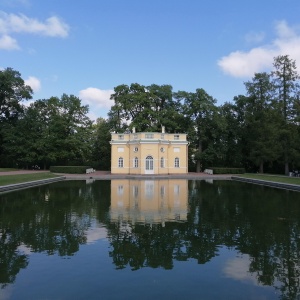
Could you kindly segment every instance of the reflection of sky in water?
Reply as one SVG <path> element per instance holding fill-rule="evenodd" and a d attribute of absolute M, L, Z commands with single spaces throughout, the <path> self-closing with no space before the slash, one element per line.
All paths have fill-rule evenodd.
<path fill-rule="evenodd" d="M 244 255 L 240 255 L 235 257 L 236 258 L 231 258 L 226 261 L 223 270 L 223 272 L 227 278 L 228 277 L 237 280 L 254 284 L 254 285 L 258 285 L 258 283 L 254 275 L 251 275 L 249 272 L 250 259 L 249 255 L 245 254 Z"/>
<path fill-rule="evenodd" d="M 106 239 L 107 237 L 107 229 L 100 223 L 96 221 L 98 220 L 93 220 L 93 223 L 92 223 L 90 228 L 85 232 L 88 244 L 91 244 L 98 241 L 102 239 Z"/>
<path fill-rule="evenodd" d="M 267 188 L 252 186 L 250 194 L 243 185 L 231 182 L 205 182 L 167 181 L 112 180 L 110 185 L 105 186 L 101 181 L 90 184 L 80 182 L 66 183 L 71 188 L 60 198 L 60 189 L 46 189 L 39 203 L 28 191 L 28 199 L 35 199 L 32 210 L 28 205 L 28 201 L 21 200 L 25 191 L 19 192 L 20 217 L 14 219 L 15 213 L 8 205 L 7 214 L 3 214 L 2 218 L 8 228 L 14 223 L 16 243 L 12 243 L 12 258 L 8 263 L 7 271 L 13 274 L 18 256 L 25 255 L 30 263 L 25 267 L 20 265 L 15 282 L 0 290 L 0 300 L 17 299 L 41 299 L 43 294 L 48 299 L 66 298 L 71 299 L 70 295 L 82 299 L 100 295 L 104 299 L 144 298 L 140 295 L 147 295 L 149 299 L 157 298 L 172 299 L 186 298 L 193 299 L 276 299 L 290 294 L 281 292 L 278 288 L 283 284 L 275 271 L 265 274 L 266 261 L 256 266 L 257 259 L 264 259 L 264 249 L 277 249 L 282 243 L 290 241 L 287 246 L 298 246 L 294 242 L 299 235 L 299 225 L 300 201 L 294 201 L 298 194 L 290 193 L 289 205 L 286 209 L 286 216 L 294 215 L 289 223 L 293 230 L 290 239 L 286 234 L 286 223 L 276 221 L 283 213 L 282 200 L 286 201 L 287 193 Z M 282 267 L 284 272 L 286 257 L 282 254 L 275 256 L 277 267 Z M 246 237 L 254 232 L 256 238 L 250 241 L 256 246 L 251 248 L 246 244 L 240 247 Z M 296 250 L 292 260 L 295 264 L 296 275 L 299 262 Z M 273 234 L 276 239 L 265 240 L 264 230 Z M 284 273 L 287 284 L 285 289 L 294 288 Z M 26 238 L 21 240 L 19 232 L 21 227 Z M 46 220 L 46 227 L 39 231 L 39 226 Z M 53 252 L 46 252 L 49 245 L 54 248 Z M 278 197 L 277 202 L 270 202 L 274 197 Z M 29 214 L 23 220 L 24 211 Z M 269 277 L 274 281 L 267 285 Z M 233 197 L 238 189 L 238 197 Z M 237 232 L 235 228 L 244 229 Z M 297 282 L 293 286 L 298 289 Z"/>
<path fill-rule="evenodd" d="M 8 286 L 4 289 L 1 289 L 0 298 L 2 300 L 7 300 L 11 299 L 11 296 L 13 291 L 13 287 L 14 286 L 10 285 Z"/>
<path fill-rule="evenodd" d="M 17 250 L 23 254 L 28 255 L 32 254 L 31 248 L 30 248 L 23 244 L 22 244 L 18 246 Z"/>

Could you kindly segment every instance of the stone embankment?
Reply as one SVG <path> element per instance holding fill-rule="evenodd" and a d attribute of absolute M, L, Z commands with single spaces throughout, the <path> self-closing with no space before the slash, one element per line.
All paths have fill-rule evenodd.
<path fill-rule="evenodd" d="M 240 177 L 236 176 L 231 176 L 231 179 L 234 180 L 239 181 L 256 184 L 273 187 L 278 188 L 291 190 L 300 191 L 300 185 L 290 184 L 286 183 L 282 183 L 270 181 L 256 179 Z"/>
<path fill-rule="evenodd" d="M 236 176 L 224 174 L 225 175 L 211 175 L 203 173 L 193 173 L 191 172 L 187 174 L 161 175 L 124 175 L 112 174 L 108 171 L 97 171 L 90 174 L 57 174 L 59 177 L 14 184 L 4 186 L 0 186 L 0 192 L 4 192 L 19 189 L 26 188 L 34 186 L 46 184 L 58 181 L 67 180 L 85 180 L 89 179 L 98 180 L 130 179 L 140 180 L 173 179 L 201 180 L 233 180 L 262 185 L 279 188 L 287 189 L 291 190 L 300 191 L 300 185 L 289 184 L 256 179 L 247 178 Z M 20 174 L 30 174 L 45 171 L 31 171 L 21 170 L 23 171 L 0 172 L 0 176 Z"/>
<path fill-rule="evenodd" d="M 61 181 L 67 179 L 63 176 L 59 176 L 61 177 L 57 177 L 39 180 L 32 181 L 14 184 L 7 185 L 3 186 L 0 186 L 0 192 L 6 192 L 8 191 L 22 189 L 34 186 L 42 185 L 54 182 Z"/>
<path fill-rule="evenodd" d="M 212 179 L 215 180 L 227 180 L 231 179 L 231 175 L 210 175 L 203 173 L 195 173 L 167 175 L 124 175 L 112 174 L 108 171 L 98 171 L 88 174 L 55 174 L 60 176 L 53 178 L 20 183 L 7 185 L 5 186 L 0 186 L 0 192 L 5 192 L 13 190 L 21 189 L 39 185 L 46 184 L 53 182 L 65 180 L 85 180 L 89 179 L 98 180 L 103 180 L 126 179 L 146 180 L 165 179 L 177 179 L 200 180 Z M 5 176 L 21 174 L 29 174 L 45 172 L 50 172 L 48 171 L 41 171 L 23 170 L 18 171 L 0 172 L 0 176 Z"/>

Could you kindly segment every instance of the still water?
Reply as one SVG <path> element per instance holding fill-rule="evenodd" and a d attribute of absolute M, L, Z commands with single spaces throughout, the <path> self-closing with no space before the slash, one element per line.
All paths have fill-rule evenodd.
<path fill-rule="evenodd" d="M 300 193 L 231 181 L 143 180 L 114 180 L 110 181 L 66 181 L 4 194 L 0 194 L 0 299 L 193 299 L 300 299 Z"/>

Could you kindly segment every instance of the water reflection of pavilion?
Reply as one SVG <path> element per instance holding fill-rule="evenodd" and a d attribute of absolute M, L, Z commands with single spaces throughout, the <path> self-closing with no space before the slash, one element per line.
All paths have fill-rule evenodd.
<path fill-rule="evenodd" d="M 122 180 L 111 180 L 111 198 L 110 217 L 112 222 L 126 221 L 132 223 L 145 223 L 149 224 L 160 223 L 164 226 L 165 222 L 178 222 L 187 220 L 187 209 L 188 187 L 187 180 L 177 179 L 179 180 L 167 180 L 135 180 L 126 179 Z"/>

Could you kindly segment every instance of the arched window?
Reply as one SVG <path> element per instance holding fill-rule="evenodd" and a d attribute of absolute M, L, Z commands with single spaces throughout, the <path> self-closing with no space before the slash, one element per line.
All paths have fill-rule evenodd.
<path fill-rule="evenodd" d="M 123 168 L 124 166 L 124 161 L 122 157 L 121 156 L 118 160 L 118 166 L 119 168 Z"/>
<path fill-rule="evenodd" d="M 139 157 L 135 157 L 134 160 L 134 164 L 133 162 L 134 168 L 138 168 L 139 163 L 138 158 Z"/>
<path fill-rule="evenodd" d="M 179 162 L 180 162 L 178 157 L 176 157 L 174 162 L 174 166 L 175 168 L 179 168 L 180 164 Z"/>
<path fill-rule="evenodd" d="M 154 168 L 153 163 L 153 157 L 151 156 L 147 156 L 146 159 L 146 170 L 153 170 L 153 166 Z"/>
<path fill-rule="evenodd" d="M 164 168 L 164 157 L 161 157 L 160 162 L 160 167 L 163 168 Z"/>

